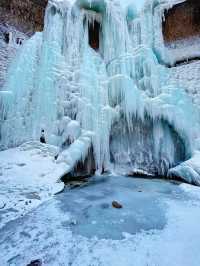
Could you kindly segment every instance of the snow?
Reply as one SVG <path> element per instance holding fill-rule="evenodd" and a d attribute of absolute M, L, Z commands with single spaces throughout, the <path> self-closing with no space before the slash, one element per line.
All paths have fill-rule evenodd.
<path fill-rule="evenodd" d="M 35 142 L 32 142 L 21 145 L 20 147 L 0 152 L 0 184 L 1 188 L 0 193 L 0 228 L 4 226 L 9 221 L 24 215 L 32 209 L 40 205 L 43 201 L 51 198 L 56 193 L 62 190 L 64 186 L 62 182 L 58 182 L 58 178 L 62 175 L 62 168 L 60 164 L 58 168 L 54 158 L 57 152 L 57 148 L 49 145 L 45 145 Z"/>
<path fill-rule="evenodd" d="M 200 172 L 199 161 L 200 163 L 200 152 L 198 151 L 197 151 L 193 154 L 192 158 L 169 170 L 169 175 L 175 175 L 180 177 L 186 180 L 187 182 L 192 183 L 193 183 L 200 186 L 199 178 Z"/>
<path fill-rule="evenodd" d="M 58 154 L 59 156 L 57 160 L 57 167 L 59 168 L 61 162 L 63 165 L 65 170 L 61 172 L 62 174 L 58 177 L 61 178 L 62 176 L 63 175 L 69 173 L 74 170 L 74 165 L 75 165 L 80 161 L 84 161 L 88 153 L 90 146 L 91 148 L 91 143 L 92 133 L 90 132 L 83 132 L 83 134 L 69 146 L 69 148 L 59 152 Z"/>
<path fill-rule="evenodd" d="M 150 265 L 175 266 L 199 266 L 200 262 L 199 246 L 200 236 L 199 230 L 200 208 L 199 188 L 191 186 L 188 191 L 181 185 L 159 180 L 148 180 L 119 177 L 106 177 L 94 178 L 91 184 L 84 187 L 66 191 L 40 206 L 23 217 L 7 224 L 0 232 L 1 264 L 6 265 L 25 265 L 34 259 L 42 259 L 44 265 L 52 266 L 63 265 L 105 265 L 114 265 L 118 266 L 129 265 L 142 266 Z M 111 200 L 119 200 L 123 207 L 120 211 L 111 207 Z M 190 194 L 195 191 L 194 195 Z"/>
<path fill-rule="evenodd" d="M 171 61 L 173 66 L 173 62 L 184 61 L 182 60 L 186 61 L 191 58 L 198 58 L 200 57 L 199 48 L 200 50 L 199 40 L 200 38 L 198 37 L 191 37 L 191 38 L 179 40 L 178 41 L 167 44 L 166 45 L 166 50 L 170 59 L 169 61 Z"/>
<path fill-rule="evenodd" d="M 183 64 L 169 69 L 169 83 L 173 86 L 175 85 L 179 87 L 182 87 L 192 99 L 193 102 L 199 109 L 200 99 L 199 93 L 200 89 L 200 83 L 199 79 L 200 79 L 199 73 L 200 69 L 200 61 L 194 61 L 192 62 Z"/>

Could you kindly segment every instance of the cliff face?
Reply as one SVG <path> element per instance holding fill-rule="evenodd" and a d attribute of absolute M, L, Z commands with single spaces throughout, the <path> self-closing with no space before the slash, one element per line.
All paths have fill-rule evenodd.
<path fill-rule="evenodd" d="M 34 32 L 38 31 L 42 31 L 44 22 L 44 18 L 45 10 L 48 0 L 0 0 L 0 90 L 2 89 L 6 78 L 8 68 L 10 63 L 13 59 L 15 55 L 17 50 L 21 45 L 25 39 L 29 38 Z"/>
<path fill-rule="evenodd" d="M 188 1 L 178 4 L 174 6 L 170 9 L 166 11 L 165 12 L 165 20 L 163 23 L 163 34 L 165 42 L 168 43 L 183 39 L 187 39 L 192 38 L 198 36 L 200 36 L 200 2 L 196 0 L 188 0 Z"/>
<path fill-rule="evenodd" d="M 19 30 L 30 35 L 36 31 L 41 31 L 43 28 L 43 24 L 44 18 L 45 8 L 47 4 L 48 0 L 22 0 L 24 1 L 18 0 L 1 0 L 0 3 L 0 22 L 4 24 L 8 24 L 15 27 Z"/>

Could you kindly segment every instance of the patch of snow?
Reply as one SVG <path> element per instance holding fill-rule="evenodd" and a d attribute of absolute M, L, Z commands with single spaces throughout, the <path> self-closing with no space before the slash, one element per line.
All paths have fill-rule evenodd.
<path fill-rule="evenodd" d="M 196 37 L 188 39 L 184 39 L 168 44 L 167 43 L 165 48 L 169 57 L 169 61 L 172 65 L 176 62 L 185 60 L 187 62 L 188 59 L 193 58 L 199 58 L 200 56 L 200 51 L 199 53 L 200 47 L 200 39 L 199 37 Z"/>
<path fill-rule="evenodd" d="M 200 102 L 200 74 L 199 76 L 200 70 L 200 61 L 195 61 L 193 62 L 192 62 L 173 67 L 168 70 L 169 76 L 169 83 L 173 86 L 177 86 L 183 88 L 191 98 L 196 107 L 199 108 Z"/>
<path fill-rule="evenodd" d="M 0 188 L 1 186 L 0 195 L 0 228 L 4 226 L 9 221 L 17 218 L 23 215 L 40 204 L 45 200 L 49 199 L 64 188 L 64 183 L 58 182 L 58 178 L 62 175 L 62 165 L 57 165 L 54 158 L 58 150 L 55 146 L 43 145 L 37 142 L 29 142 L 17 148 L 0 151 Z"/>

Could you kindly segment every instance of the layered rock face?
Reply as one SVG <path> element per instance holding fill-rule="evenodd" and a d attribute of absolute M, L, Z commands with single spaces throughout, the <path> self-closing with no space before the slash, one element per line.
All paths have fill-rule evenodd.
<path fill-rule="evenodd" d="M 164 39 L 166 43 L 174 42 L 183 39 L 187 39 L 192 38 L 198 36 L 200 36 L 200 2 L 195 0 L 191 0 L 175 5 L 170 9 L 166 11 L 165 12 L 165 19 L 163 23 L 163 33 Z"/>
<path fill-rule="evenodd" d="M 42 31 L 43 27 L 45 10 L 48 0 L 1 0 L 0 3 L 0 90 L 2 90 L 4 82 L 6 78 L 7 70 L 10 63 L 13 59 L 15 55 L 18 48 L 23 44 L 24 40 L 32 36 L 34 32 L 38 31 Z"/>
<path fill-rule="evenodd" d="M 42 31 L 44 18 L 45 8 L 47 4 L 48 0 L 26 0 L 22 1 L 16 0 L 1 0 L 0 5 L 0 19 L 1 23 L 5 23 L 15 27 L 22 32 L 30 34 L 36 31 Z"/>

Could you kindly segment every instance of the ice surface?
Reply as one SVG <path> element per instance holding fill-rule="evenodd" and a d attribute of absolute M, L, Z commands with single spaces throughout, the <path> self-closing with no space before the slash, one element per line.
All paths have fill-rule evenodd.
<path fill-rule="evenodd" d="M 102 177 L 97 176 L 90 179 L 89 184 L 74 191 L 69 191 L 67 188 L 64 194 L 58 197 L 60 202 L 59 206 L 63 212 L 71 212 L 71 217 L 68 223 L 66 222 L 64 226 L 72 231 L 76 235 L 81 235 L 90 238 L 96 237 L 102 239 L 113 239 L 115 240 L 124 238 L 123 233 L 135 234 L 144 230 L 162 230 L 166 223 L 165 211 L 163 211 L 162 206 L 158 201 L 158 195 L 151 194 L 158 185 L 159 188 L 157 193 L 161 195 L 167 195 L 171 193 L 178 195 L 180 192 L 175 186 L 172 192 L 173 186 L 169 183 L 163 183 L 158 180 L 148 183 L 144 180 L 135 178 L 111 177 L 106 176 Z M 114 209 L 111 204 L 114 199 L 123 204 L 123 210 L 118 210 Z M 140 193 L 146 193 L 143 198 Z"/>
<path fill-rule="evenodd" d="M 199 198 L 200 192 L 199 188 L 187 185 L 181 186 L 169 182 L 158 180 L 148 180 L 119 177 L 105 177 L 94 178 L 88 186 L 71 190 L 67 190 L 23 217 L 9 223 L 0 230 L 0 256 L 2 265 L 27 265 L 32 259 L 42 259 L 44 265 L 52 266 L 63 265 L 81 265 L 85 266 L 92 265 L 101 265 L 132 266 L 134 261 L 134 266 L 159 265 L 166 266 L 170 265 L 175 266 L 199 266 L 200 261 L 199 246 L 200 242 L 199 223 L 200 215 Z M 111 205 L 113 200 L 117 200 L 123 205 L 123 209 L 114 209 Z"/>
<path fill-rule="evenodd" d="M 151 120 L 153 135 L 148 144 L 152 147 L 149 158 L 157 156 L 157 162 L 165 162 L 165 172 L 160 167 L 160 173 L 165 174 L 170 168 L 178 165 L 191 157 L 196 149 L 195 142 L 199 135 L 199 115 L 198 111 L 182 88 L 168 83 L 168 70 L 159 64 L 165 51 L 159 30 L 161 21 L 159 15 L 162 9 L 156 9 L 159 1 L 147 1 L 139 14 L 133 5 L 126 1 L 66 1 L 62 1 L 50 1 L 46 11 L 44 33 L 37 33 L 24 44 L 10 68 L 8 78 L 4 88 L 9 94 L 9 99 L 0 93 L 0 107 L 5 114 L 1 119 L 1 148 L 13 147 L 27 141 L 39 139 L 41 130 L 44 129 L 47 142 L 59 146 L 59 153 L 58 162 L 66 162 L 66 173 L 74 169 L 78 161 L 82 161 L 87 157 L 89 149 L 93 149 L 96 170 L 100 173 L 105 170 L 114 170 L 111 161 L 111 141 L 113 126 L 123 118 L 125 122 L 126 134 L 118 134 L 122 137 L 117 143 L 124 143 L 124 136 L 132 132 L 135 125 L 135 120 L 139 121 L 141 128 Z M 96 20 L 99 26 L 99 49 L 95 50 L 90 47 L 88 30 L 90 26 L 94 26 Z M 140 160 L 143 164 L 135 167 L 134 162 L 131 162 L 133 172 L 142 169 L 151 163 L 151 159 L 146 162 L 145 155 L 147 151 L 145 145 L 141 142 L 142 151 Z M 178 143 L 182 143 L 183 154 L 177 158 L 175 151 L 180 148 Z M 194 183 L 199 183 L 200 177 L 196 175 L 187 180 Z M 141 140 L 146 138 L 142 129 Z M 172 137 L 173 133 L 177 136 L 178 142 Z M 129 151 L 126 150 L 124 156 L 129 157 Z M 166 6 L 170 6 L 169 1 L 165 1 Z M 150 169 L 146 167 L 145 171 L 151 173 Z M 157 14 L 153 16 L 154 7 Z M 154 46 L 155 41 L 159 46 Z M 151 168 L 156 168 L 155 163 Z"/>

